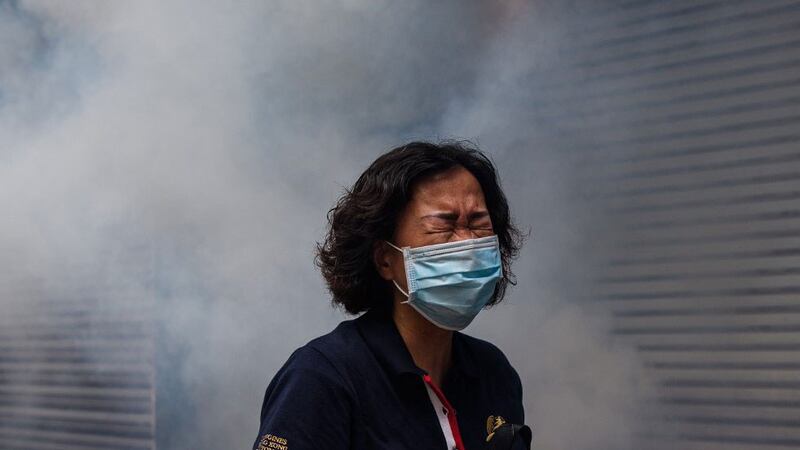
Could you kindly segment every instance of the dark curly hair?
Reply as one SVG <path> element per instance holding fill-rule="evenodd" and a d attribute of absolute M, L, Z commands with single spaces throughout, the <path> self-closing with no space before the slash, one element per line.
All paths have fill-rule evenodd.
<path fill-rule="evenodd" d="M 391 285 L 381 278 L 374 266 L 372 255 L 374 242 L 381 240 L 390 240 L 394 233 L 398 217 L 410 198 L 413 183 L 423 177 L 446 171 L 456 166 L 462 166 L 474 175 L 481 186 L 494 230 L 498 238 L 504 276 L 497 284 L 489 305 L 502 301 L 508 284 L 517 284 L 510 266 L 522 246 L 523 237 L 511 219 L 507 200 L 501 188 L 496 169 L 487 156 L 468 142 L 458 141 L 447 141 L 439 144 L 424 142 L 412 142 L 393 149 L 376 159 L 328 212 L 329 229 L 324 241 L 317 244 L 315 261 L 321 272 L 333 297 L 332 302 L 343 307 L 351 314 L 356 314 L 374 307 L 390 307 L 392 298 Z"/>

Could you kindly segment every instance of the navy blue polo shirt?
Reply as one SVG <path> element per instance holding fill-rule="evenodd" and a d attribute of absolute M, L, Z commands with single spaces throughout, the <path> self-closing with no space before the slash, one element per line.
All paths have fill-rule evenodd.
<path fill-rule="evenodd" d="M 314 449 L 338 450 L 353 449 L 447 449 L 446 441 L 423 378 L 426 373 L 416 366 L 389 313 L 374 308 L 356 319 L 341 322 L 332 332 L 315 339 L 295 351 L 277 373 L 267 388 L 262 408 L 260 431 L 253 449 L 307 450 Z M 466 450 L 479 450 L 485 447 L 487 417 L 491 415 L 504 417 L 508 422 L 523 424 L 524 418 L 520 377 L 503 354 L 494 344 L 454 331 L 452 346 L 453 364 L 440 388 L 454 410 L 456 421 Z"/>

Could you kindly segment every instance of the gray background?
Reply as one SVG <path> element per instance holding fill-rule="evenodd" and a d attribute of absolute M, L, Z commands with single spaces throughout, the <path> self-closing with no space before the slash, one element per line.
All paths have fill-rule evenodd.
<path fill-rule="evenodd" d="M 0 449 L 218 449 L 249 448 L 257 433 L 260 402 L 269 379 L 294 349 L 348 318 L 334 308 L 312 263 L 314 243 L 325 234 L 325 212 L 377 155 L 410 139 L 467 138 L 488 152 L 498 167 L 517 222 L 532 233 L 515 267 L 519 282 L 504 303 L 481 314 L 465 332 L 495 342 L 523 377 L 527 420 L 539 449 L 800 449 L 799 217 L 800 1 L 402 1 L 341 0 L 305 2 L 0 2 Z"/>

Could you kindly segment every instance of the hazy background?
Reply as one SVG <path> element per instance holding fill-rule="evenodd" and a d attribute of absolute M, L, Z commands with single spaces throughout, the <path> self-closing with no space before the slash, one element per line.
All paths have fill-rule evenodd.
<path fill-rule="evenodd" d="M 538 107 L 558 108 L 533 101 L 538 88 L 560 81 L 540 74 L 565 62 L 560 48 L 571 40 L 570 6 L 560 5 L 558 14 L 545 2 L 503 1 L 345 1 L 159 2 L 0 1 L 0 266 L 4 275 L 0 308 L 18 313 L 37 300 L 82 296 L 98 299 L 98 305 L 118 305 L 132 317 L 153 313 L 156 363 L 158 438 L 162 448 L 249 448 L 257 434 L 259 409 L 266 384 L 292 351 L 348 317 L 330 306 L 329 297 L 312 261 L 314 244 L 324 236 L 326 210 L 380 153 L 411 139 L 468 138 L 489 153 L 497 165 L 518 225 L 533 232 L 515 267 L 519 282 L 502 305 L 481 314 L 465 332 L 492 341 L 504 350 L 524 380 L 527 421 L 533 427 L 538 449 L 624 449 L 639 428 L 640 400 L 648 388 L 635 353 L 608 338 L 605 312 L 575 300 L 587 297 L 596 264 L 603 257 L 606 228 L 578 189 L 577 154 L 554 152 L 552 124 L 531 121 Z"/>

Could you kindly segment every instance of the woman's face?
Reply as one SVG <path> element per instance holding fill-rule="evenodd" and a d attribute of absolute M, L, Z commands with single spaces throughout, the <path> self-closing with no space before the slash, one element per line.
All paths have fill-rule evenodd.
<path fill-rule="evenodd" d="M 482 190 L 478 181 L 468 170 L 459 165 L 447 171 L 419 180 L 412 188 L 411 199 L 399 216 L 394 238 L 395 245 L 416 247 L 420 246 L 489 236 L 493 234 L 491 221 Z"/>
<path fill-rule="evenodd" d="M 490 236 L 494 234 L 491 221 L 482 190 L 478 181 L 468 170 L 459 165 L 449 170 L 420 180 L 412 187 L 411 198 L 400 215 L 392 242 L 399 247 L 414 247 Z M 381 276 L 387 280 L 395 280 L 405 289 L 405 276 L 402 253 L 384 244 L 376 249 L 376 265 Z"/>

